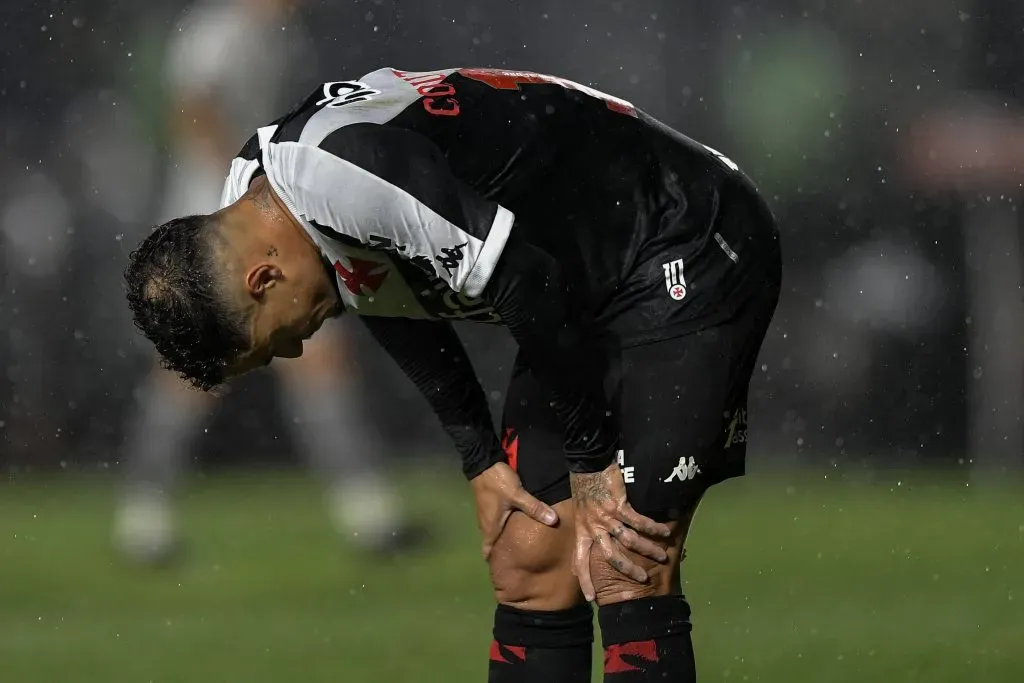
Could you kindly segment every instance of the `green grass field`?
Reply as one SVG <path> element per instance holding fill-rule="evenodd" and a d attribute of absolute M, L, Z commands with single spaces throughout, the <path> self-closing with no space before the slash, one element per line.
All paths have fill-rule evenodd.
<path fill-rule="evenodd" d="M 4 683 L 188 683 L 484 681 L 492 607 L 466 488 L 457 478 L 426 473 L 405 479 L 411 508 L 440 525 L 438 549 L 418 559 L 382 564 L 347 552 L 331 534 L 315 484 L 300 477 L 281 474 L 199 480 L 189 487 L 182 503 L 189 552 L 177 569 L 149 572 L 123 566 L 108 549 L 113 482 L 78 478 L 25 481 L 0 485 L 0 680 Z M 925 481 L 879 484 L 820 481 L 779 476 L 729 483 L 709 494 L 692 532 L 685 572 L 694 618 L 698 665 L 703 681 L 954 682 L 1024 682 L 1024 486 L 1012 483 L 982 491 L 953 482 Z"/>

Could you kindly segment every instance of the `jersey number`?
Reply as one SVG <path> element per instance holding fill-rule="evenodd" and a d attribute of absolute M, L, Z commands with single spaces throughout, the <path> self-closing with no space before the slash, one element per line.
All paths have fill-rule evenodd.
<path fill-rule="evenodd" d="M 612 111 L 636 117 L 635 107 L 629 102 L 567 79 L 546 75 L 527 72 L 508 71 L 493 69 L 463 69 L 457 72 L 463 76 L 486 84 L 496 89 L 509 90 L 517 90 L 521 84 L 555 84 L 567 89 L 578 91 L 605 102 Z"/>

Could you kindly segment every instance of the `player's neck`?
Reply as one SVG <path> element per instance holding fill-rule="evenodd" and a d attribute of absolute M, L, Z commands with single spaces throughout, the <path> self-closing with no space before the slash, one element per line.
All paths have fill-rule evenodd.
<path fill-rule="evenodd" d="M 278 253 L 308 253 L 311 260 L 319 262 L 319 247 L 289 210 L 263 175 L 251 181 L 247 193 L 234 203 L 218 212 L 225 236 L 240 253 L 251 254 L 260 259 Z"/>

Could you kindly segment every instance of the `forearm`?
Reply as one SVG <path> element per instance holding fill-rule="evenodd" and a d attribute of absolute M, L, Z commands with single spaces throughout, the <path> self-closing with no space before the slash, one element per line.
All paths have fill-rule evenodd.
<path fill-rule="evenodd" d="M 390 355 L 428 401 L 461 456 L 464 475 L 470 480 L 503 458 L 500 443 L 495 433 L 484 394 L 477 380 L 470 361 L 457 335 L 448 322 L 366 317 L 362 319 L 373 336 Z"/>

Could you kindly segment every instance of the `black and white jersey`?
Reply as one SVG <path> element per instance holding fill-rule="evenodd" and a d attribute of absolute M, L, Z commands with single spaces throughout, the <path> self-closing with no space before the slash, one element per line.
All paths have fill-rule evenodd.
<path fill-rule="evenodd" d="M 580 306 L 626 340 L 704 316 L 729 289 L 727 272 L 736 265 L 713 237 L 721 203 L 736 174 L 727 159 L 649 118 L 628 102 L 564 79 L 530 73 L 472 69 L 453 69 L 416 73 L 384 68 L 356 80 L 325 83 L 290 113 L 259 131 L 233 163 L 221 202 L 225 206 L 243 194 L 256 170 L 264 171 L 273 187 L 333 265 L 346 309 L 357 314 L 498 322 L 494 309 L 479 299 L 512 230 L 557 258 Z M 645 296 L 650 278 L 661 286 L 665 263 L 657 262 L 662 244 L 673 242 L 686 268 L 689 300 L 663 319 L 646 311 L 626 320 L 638 297 Z M 743 243 L 730 246 L 733 256 L 745 257 Z"/>
<path fill-rule="evenodd" d="M 552 405 L 566 423 L 566 450 L 573 468 L 587 469 L 606 466 L 617 437 L 607 422 L 600 371 L 584 366 L 586 339 L 606 335 L 627 346 L 679 334 L 730 315 L 758 285 L 757 252 L 773 248 L 772 218 L 749 183 L 726 157 L 656 122 L 628 102 L 565 79 L 524 72 L 470 69 L 411 72 L 385 68 L 351 81 L 326 82 L 283 118 L 259 129 L 232 164 L 221 202 L 225 206 L 242 197 L 256 173 L 265 173 L 270 184 L 331 265 L 346 310 L 360 315 L 433 403 L 469 461 L 488 460 L 497 441 L 478 437 L 490 417 L 470 369 L 450 327 L 424 322 L 451 319 L 506 324 L 533 368 L 552 391 Z M 416 325 L 369 321 L 411 319 Z"/>

